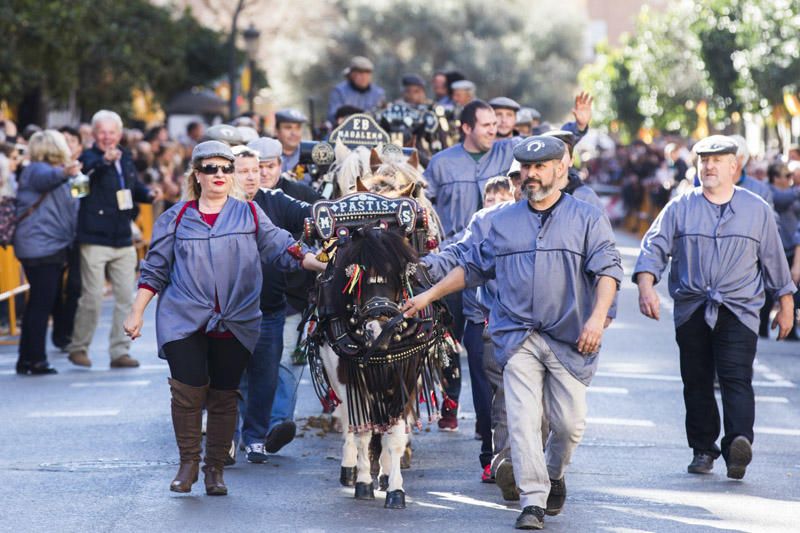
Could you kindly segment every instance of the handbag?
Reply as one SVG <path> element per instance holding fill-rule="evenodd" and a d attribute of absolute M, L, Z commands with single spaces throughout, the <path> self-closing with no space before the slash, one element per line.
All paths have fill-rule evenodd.
<path fill-rule="evenodd" d="M 48 195 L 50 191 L 46 191 L 41 195 L 39 199 L 17 218 L 16 213 L 16 198 L 11 196 L 0 199 L 0 245 L 4 248 L 12 243 L 16 228 L 20 222 L 31 215 L 42 203 Z"/>

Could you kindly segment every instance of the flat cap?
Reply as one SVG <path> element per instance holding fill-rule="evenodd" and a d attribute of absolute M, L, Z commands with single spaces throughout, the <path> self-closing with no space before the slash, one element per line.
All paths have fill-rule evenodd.
<path fill-rule="evenodd" d="M 693 146 L 693 152 L 698 155 L 707 155 L 736 154 L 738 149 L 738 145 L 734 140 L 729 137 L 721 135 L 713 135 L 700 140 Z"/>
<path fill-rule="evenodd" d="M 283 123 L 298 123 L 300 124 L 308 122 L 307 118 L 304 114 L 297 110 L 293 109 L 283 109 L 275 112 L 275 121 L 276 125 Z"/>
<path fill-rule="evenodd" d="M 355 56 L 350 60 L 349 67 L 345 70 L 349 73 L 351 71 L 358 71 L 371 72 L 375 69 L 372 61 L 365 57 L 361 56 Z"/>
<path fill-rule="evenodd" d="M 416 74 L 407 74 L 402 77 L 401 81 L 402 87 L 413 86 L 418 86 L 424 88 L 426 85 L 424 79 L 420 76 Z"/>
<path fill-rule="evenodd" d="M 467 80 L 459 80 L 451 84 L 451 90 L 465 90 L 475 92 L 476 88 L 475 84 L 471 81 Z"/>
<path fill-rule="evenodd" d="M 513 154 L 515 159 L 523 164 L 527 164 L 552 160 L 560 160 L 563 156 L 566 149 L 565 143 L 559 139 L 555 137 L 537 135 L 526 138 L 514 149 Z"/>
<path fill-rule="evenodd" d="M 253 140 L 258 139 L 259 135 L 255 128 L 248 126 L 237 126 L 243 143 L 248 143 Z"/>
<path fill-rule="evenodd" d="M 566 144 L 573 147 L 576 143 L 576 136 L 571 131 L 563 130 L 550 130 L 541 134 L 544 136 L 554 137 L 559 139 Z"/>
<path fill-rule="evenodd" d="M 231 146 L 235 145 L 244 144 L 241 134 L 236 127 L 226 124 L 219 124 L 209 127 L 206 131 L 201 140 L 204 141 L 221 141 Z"/>
<path fill-rule="evenodd" d="M 501 96 L 490 99 L 488 102 L 491 107 L 496 108 L 510 109 L 516 111 L 520 111 L 520 106 L 517 102 L 510 98 Z"/>
<path fill-rule="evenodd" d="M 230 146 L 224 142 L 213 140 L 201 142 L 192 149 L 191 163 L 193 167 L 202 160 L 214 157 L 220 157 L 232 161 L 235 159 Z"/>
<path fill-rule="evenodd" d="M 267 137 L 262 137 L 251 142 L 246 146 L 258 152 L 259 157 L 259 161 L 264 161 L 281 157 L 283 150 L 281 143 L 275 139 Z"/>

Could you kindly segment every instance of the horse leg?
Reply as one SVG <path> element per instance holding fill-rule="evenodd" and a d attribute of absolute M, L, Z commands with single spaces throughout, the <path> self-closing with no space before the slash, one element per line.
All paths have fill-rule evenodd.
<path fill-rule="evenodd" d="M 388 447 L 384 445 L 383 441 L 386 437 L 385 434 L 382 438 L 382 442 L 381 451 L 379 459 L 380 467 L 380 472 L 378 486 L 379 490 L 383 491 L 387 491 L 389 483 L 389 474 L 391 470 L 391 458 Z"/>
<path fill-rule="evenodd" d="M 354 486 L 356 481 L 356 473 L 357 451 L 354 435 L 348 431 L 343 431 L 343 435 L 342 458 L 340 466 L 340 484 L 344 486 Z M 331 386 L 338 398 L 345 398 L 346 388 L 338 379 L 336 370 L 338 362 L 338 357 L 328 345 L 323 345 L 320 349 L 320 355 Z M 343 402 L 334 409 L 334 417 L 337 413 L 342 419 L 347 420 L 348 416 L 346 403 Z"/>
<path fill-rule="evenodd" d="M 344 486 L 355 486 L 356 481 L 358 449 L 356 444 L 355 433 L 348 431 L 344 431 L 344 440 L 342 450 L 342 456 L 340 476 L 340 483 Z"/>
<path fill-rule="evenodd" d="M 405 494 L 403 490 L 403 480 L 400 462 L 408 441 L 408 436 L 406 432 L 406 423 L 404 419 L 400 419 L 384 436 L 384 448 L 388 449 L 390 458 L 390 469 L 385 503 L 384 507 L 394 509 L 402 509 L 406 507 L 405 500 Z"/>
<path fill-rule="evenodd" d="M 369 430 L 361 433 L 355 433 L 354 437 L 357 447 L 357 464 L 356 468 L 357 476 L 355 486 L 355 498 L 363 500 L 374 499 L 373 479 L 370 470 L 369 447 L 372 434 Z"/>

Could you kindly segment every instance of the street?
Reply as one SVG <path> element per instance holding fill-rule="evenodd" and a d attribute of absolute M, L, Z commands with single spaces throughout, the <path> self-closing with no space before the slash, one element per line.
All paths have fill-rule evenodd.
<path fill-rule="evenodd" d="M 384 492 L 376 492 L 376 501 L 355 501 L 351 489 L 338 485 L 341 435 L 304 426 L 309 417 L 321 412 L 306 370 L 301 381 L 297 412 L 300 437 L 263 465 L 248 464 L 240 451 L 237 464 L 224 472 L 230 496 L 217 498 L 205 496 L 201 479 L 187 496 L 168 491 L 179 458 L 171 425 L 166 363 L 156 357 L 154 304 L 148 309 L 142 338 L 134 341 L 131 354 L 143 363 L 137 370 L 108 370 L 107 346 L 112 303 L 108 298 L 90 352 L 94 365 L 90 371 L 72 366 L 63 354 L 50 345 L 49 358 L 60 374 L 47 377 L 20 377 L 15 374 L 16 346 L 0 346 L 0 484 L 4 492 L 0 505 L 0 532 L 248 531 L 257 529 L 269 532 L 406 531 L 468 532 L 511 531 L 520 507 L 504 501 L 495 485 L 480 483 L 479 442 L 473 439 L 474 418 L 465 357 L 459 433 L 442 433 L 434 426 L 412 435 L 413 468 L 403 471 L 409 508 L 401 511 L 383 509 Z M 590 388 L 588 429 L 566 475 L 568 498 L 562 515 L 545 518 L 546 532 L 723 531 L 781 532 L 796 530 L 800 514 L 800 389 L 800 345 L 760 339 L 754 381 L 757 404 L 754 458 L 742 483 L 727 479 L 723 460 L 717 460 L 712 476 L 695 476 L 685 473 L 691 457 L 683 429 L 684 411 L 670 300 L 662 283 L 662 319 L 656 323 L 639 314 L 636 289 L 628 276 L 620 292 L 618 317 L 605 335 L 599 371 Z M 618 242 L 628 274 L 638 251 L 636 239 L 618 233 Z"/>

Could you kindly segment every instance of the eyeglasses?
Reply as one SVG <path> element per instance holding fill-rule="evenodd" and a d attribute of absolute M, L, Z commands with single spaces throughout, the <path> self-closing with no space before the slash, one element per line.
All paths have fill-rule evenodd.
<path fill-rule="evenodd" d="M 230 164 L 223 166 L 211 164 L 207 164 L 205 165 L 201 165 L 195 168 L 202 173 L 208 175 L 215 175 L 221 170 L 225 174 L 234 174 L 234 165 Z"/>

